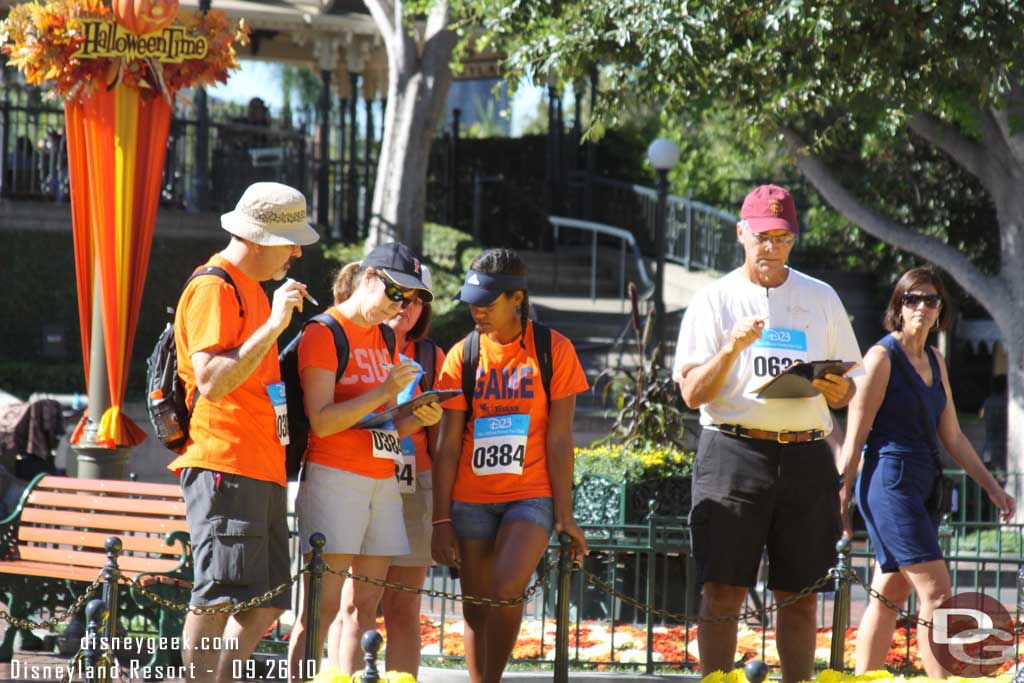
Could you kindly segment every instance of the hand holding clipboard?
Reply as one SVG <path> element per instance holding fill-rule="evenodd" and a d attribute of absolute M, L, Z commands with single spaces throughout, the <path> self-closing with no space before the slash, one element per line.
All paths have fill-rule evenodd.
<path fill-rule="evenodd" d="M 831 381 L 826 379 L 826 375 L 834 375 L 843 377 L 860 363 L 835 360 L 822 360 L 807 362 L 796 362 L 784 371 L 764 384 L 753 390 L 758 398 L 809 398 L 823 394 L 814 384 L 815 381 Z"/>

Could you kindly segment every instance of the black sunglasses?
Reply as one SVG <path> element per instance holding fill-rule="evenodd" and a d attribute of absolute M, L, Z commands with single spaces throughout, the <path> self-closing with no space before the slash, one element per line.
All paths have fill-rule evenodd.
<path fill-rule="evenodd" d="M 903 305 L 912 308 L 916 308 L 920 303 L 924 303 L 927 308 L 932 309 L 938 308 L 943 303 L 939 294 L 921 294 L 905 293 L 902 298 Z"/>
<path fill-rule="evenodd" d="M 385 286 L 384 292 L 386 297 L 391 301 L 396 303 L 401 302 L 401 310 L 406 309 L 416 297 L 415 292 L 410 296 L 405 296 L 406 291 L 382 275 L 378 274 L 377 276 Z"/>

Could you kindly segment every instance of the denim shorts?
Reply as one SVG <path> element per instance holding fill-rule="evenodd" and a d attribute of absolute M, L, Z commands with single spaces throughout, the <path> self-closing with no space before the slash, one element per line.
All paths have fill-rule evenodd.
<path fill-rule="evenodd" d="M 544 529 L 550 534 L 554 527 L 552 497 L 537 497 L 501 503 L 470 503 L 453 501 L 451 508 L 452 523 L 457 536 L 461 538 L 476 539 L 495 538 L 500 527 L 504 522 L 521 520 L 533 523 Z"/>

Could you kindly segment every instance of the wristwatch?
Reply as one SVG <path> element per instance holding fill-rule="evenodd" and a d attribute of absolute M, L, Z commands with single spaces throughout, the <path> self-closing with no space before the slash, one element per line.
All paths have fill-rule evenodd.
<path fill-rule="evenodd" d="M 840 473 L 837 478 L 837 482 L 839 487 L 842 488 L 845 483 L 846 480 L 845 473 Z"/>

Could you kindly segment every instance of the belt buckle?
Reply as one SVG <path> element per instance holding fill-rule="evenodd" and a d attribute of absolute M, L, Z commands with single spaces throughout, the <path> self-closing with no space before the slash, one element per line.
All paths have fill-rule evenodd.
<path fill-rule="evenodd" d="M 796 439 L 790 440 L 784 440 L 783 436 L 787 434 L 796 434 L 797 432 L 778 431 L 776 435 L 776 439 L 778 443 L 784 445 L 794 443 L 796 442 Z"/>

